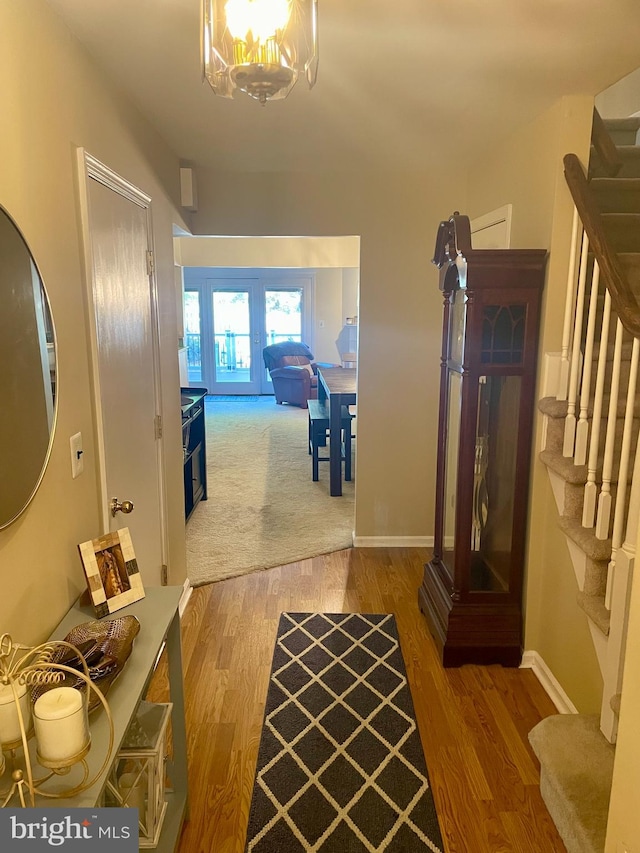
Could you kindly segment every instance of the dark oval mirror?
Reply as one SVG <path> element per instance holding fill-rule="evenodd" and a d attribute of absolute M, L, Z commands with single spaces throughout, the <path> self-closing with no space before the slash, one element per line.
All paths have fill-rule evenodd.
<path fill-rule="evenodd" d="M 37 267 L 25 240 L 11 217 L 0 207 L 0 529 L 13 522 L 26 508 L 37 491 L 46 467 L 53 438 L 56 409 L 56 354 L 54 329 L 47 295 Z"/>

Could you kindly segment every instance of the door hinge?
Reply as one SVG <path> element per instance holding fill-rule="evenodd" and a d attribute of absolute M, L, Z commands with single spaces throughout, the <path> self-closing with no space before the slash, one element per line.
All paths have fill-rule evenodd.
<path fill-rule="evenodd" d="M 152 250 L 147 250 L 146 254 L 147 266 L 147 273 L 150 277 L 155 272 L 154 254 Z"/>
<path fill-rule="evenodd" d="M 155 436 L 156 440 L 162 438 L 163 433 L 163 429 L 162 416 L 157 414 L 154 419 Z"/>
<path fill-rule="evenodd" d="M 168 566 L 164 564 L 161 567 L 161 586 L 168 586 Z"/>

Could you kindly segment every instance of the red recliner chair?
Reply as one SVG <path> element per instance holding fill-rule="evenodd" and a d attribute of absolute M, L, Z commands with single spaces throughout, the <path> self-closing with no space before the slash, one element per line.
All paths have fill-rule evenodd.
<path fill-rule="evenodd" d="M 299 342 L 285 341 L 268 346 L 263 349 L 263 358 L 272 380 L 276 402 L 278 404 L 287 403 L 306 408 L 308 399 L 317 399 L 317 366 L 323 366 L 323 364 L 314 362 L 312 353 L 307 345 Z M 339 365 L 325 364 L 331 367 Z"/>

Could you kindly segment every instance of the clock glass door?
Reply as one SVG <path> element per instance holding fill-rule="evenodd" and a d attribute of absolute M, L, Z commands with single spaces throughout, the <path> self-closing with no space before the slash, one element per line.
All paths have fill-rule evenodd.
<path fill-rule="evenodd" d="M 517 498 L 515 488 L 521 384 L 521 376 L 479 376 L 473 496 L 470 575 L 469 584 L 472 591 L 509 592 L 515 502 Z"/>
<path fill-rule="evenodd" d="M 455 553 L 455 537 L 459 448 L 462 402 L 462 376 L 458 371 L 449 371 L 448 405 L 446 437 L 445 475 L 444 479 L 442 525 L 442 562 L 448 573 L 452 584 L 453 582 Z"/>
<path fill-rule="evenodd" d="M 446 571 L 452 586 L 454 585 L 456 512 L 457 501 L 458 473 L 458 462 L 462 409 L 463 378 L 462 373 L 466 326 L 466 291 L 457 286 L 451 292 L 449 299 L 449 314 L 447 348 L 447 408 L 444 434 L 442 438 L 445 461 L 441 498 L 442 502 L 441 562 Z"/>

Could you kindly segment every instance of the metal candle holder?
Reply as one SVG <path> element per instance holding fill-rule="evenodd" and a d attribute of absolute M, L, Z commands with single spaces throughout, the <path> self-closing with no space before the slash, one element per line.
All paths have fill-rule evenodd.
<path fill-rule="evenodd" d="M 20 728 L 20 738 L 12 742 L 0 744 L 0 777 L 6 772 L 7 765 L 11 772 L 11 784 L 3 790 L 0 778 L 0 808 L 8 807 L 17 799 L 22 807 L 35 806 L 36 795 L 46 798 L 67 798 L 75 796 L 90 787 L 106 769 L 112 754 L 114 738 L 114 726 L 109 707 L 102 692 L 91 679 L 85 658 L 76 646 L 61 640 L 51 641 L 33 648 L 15 643 L 7 633 L 0 636 L 0 685 L 11 686 Z M 19 688 L 26 687 L 27 691 L 37 687 L 49 687 L 63 683 L 66 675 L 70 675 L 86 684 L 87 692 L 84 698 L 84 713 L 87 713 L 90 690 L 94 692 L 105 710 L 109 726 L 109 742 L 104 760 L 95 774 L 89 779 L 89 768 L 86 758 L 91 746 L 90 734 L 86 745 L 76 754 L 65 759 L 48 760 L 40 756 L 36 748 L 37 765 L 49 771 L 36 778 L 28 741 L 34 736 L 34 728 L 25 721 L 20 703 Z M 82 778 L 80 782 L 58 791 L 47 790 L 43 787 L 49 779 L 66 776 L 77 763 L 82 766 Z M 55 661 L 55 654 L 67 650 L 72 650 L 81 663 L 82 671 Z M 27 694 L 29 703 L 32 698 Z"/>

